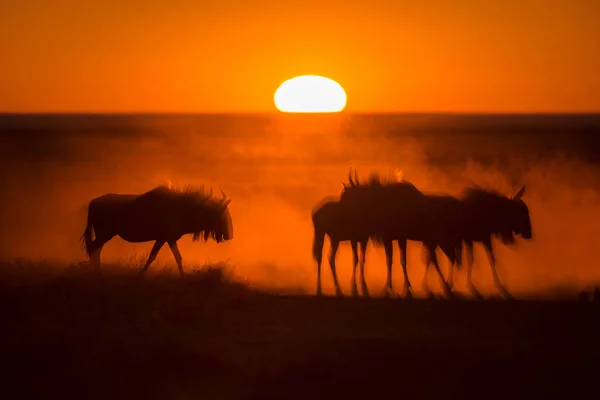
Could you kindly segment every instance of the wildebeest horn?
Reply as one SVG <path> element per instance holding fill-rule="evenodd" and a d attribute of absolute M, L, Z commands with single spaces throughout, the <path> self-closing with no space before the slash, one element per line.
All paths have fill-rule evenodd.
<path fill-rule="evenodd" d="M 211 186 L 209 190 L 209 191 L 206 197 L 208 199 L 210 199 L 212 196 L 213 190 Z"/>
<path fill-rule="evenodd" d="M 359 182 L 357 170 L 355 169 L 354 173 L 355 172 L 354 176 L 355 174 L 355 178 L 354 180 L 356 185 L 359 185 Z"/>
<path fill-rule="evenodd" d="M 348 175 L 348 179 L 350 186 L 355 186 L 355 184 L 352 179 L 352 169 L 351 167 Z"/>
<path fill-rule="evenodd" d="M 521 188 L 513 197 L 514 200 L 518 200 L 521 199 L 525 191 L 525 186 L 524 184 Z"/>
<path fill-rule="evenodd" d="M 224 209 L 226 208 L 231 201 L 231 199 L 227 199 L 226 201 L 226 195 L 225 193 L 222 189 L 220 190 L 222 195 L 221 203 L 221 207 Z"/>
<path fill-rule="evenodd" d="M 225 193 L 222 189 L 220 190 L 222 195 L 221 203 L 226 203 L 226 201 L 227 197 Z M 229 201 L 231 200 L 227 200 L 227 204 Z"/>

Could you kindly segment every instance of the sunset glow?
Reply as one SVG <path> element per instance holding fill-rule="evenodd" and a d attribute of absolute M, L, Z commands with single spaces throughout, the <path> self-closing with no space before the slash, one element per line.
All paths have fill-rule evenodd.
<path fill-rule="evenodd" d="M 340 84 L 329 78 L 313 75 L 305 75 L 296 77 L 286 81 L 281 84 L 276 91 L 274 97 L 275 106 L 282 112 L 301 112 L 305 113 L 328 112 L 337 112 L 341 111 L 345 108 L 347 99 L 345 91 Z"/>
<path fill-rule="evenodd" d="M 258 2 L 211 2 L 211 7 L 188 0 L 149 5 L 135 0 L 116 7 L 96 0 L 74 8 L 72 1 L 59 0 L 28 6 L 29 2 L 7 2 L 12 5 L 0 8 L 0 47 L 3 51 L 0 67 L 0 112 L 165 112 L 169 113 L 274 112 L 273 91 L 284 81 L 307 71 L 334 79 L 342 85 L 350 99 L 344 112 L 455 112 L 466 113 L 593 112 L 600 110 L 600 32 L 597 28 L 600 2 L 588 0 L 565 2 L 478 2 L 460 7 L 449 1 L 413 3 L 381 1 L 344 3 L 307 0 L 292 7 L 273 0 Z"/>

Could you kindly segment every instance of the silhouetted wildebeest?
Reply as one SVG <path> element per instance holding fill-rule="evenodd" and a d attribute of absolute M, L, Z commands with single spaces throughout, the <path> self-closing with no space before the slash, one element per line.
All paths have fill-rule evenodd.
<path fill-rule="evenodd" d="M 377 174 L 373 174 L 369 183 L 361 184 L 355 171 L 355 179 L 349 172 L 348 183 L 343 183 L 343 189 L 340 198 L 341 203 L 347 204 L 350 208 L 360 210 L 354 217 L 363 231 L 367 232 L 375 244 L 383 244 L 386 254 L 387 276 L 385 288 L 386 295 L 393 292 L 392 279 L 392 269 L 393 241 L 398 241 L 404 276 L 404 293 L 410 296 L 411 283 L 407 272 L 406 253 L 408 240 L 423 242 L 423 248 L 426 259 L 426 268 L 423 286 L 428 292 L 427 277 L 428 265 L 433 264 L 447 293 L 451 292 L 441 272 L 435 250 L 439 246 L 453 264 L 459 259 L 460 251 L 453 241 L 449 239 L 450 233 L 460 231 L 461 202 L 449 196 L 426 195 L 409 182 L 405 180 L 382 181 Z"/>
<path fill-rule="evenodd" d="M 129 242 L 140 242 L 155 241 L 147 261 L 141 272 L 145 272 L 153 261 L 164 244 L 168 243 L 176 261 L 181 275 L 183 275 L 182 258 L 176 243 L 185 234 L 192 234 L 194 241 L 202 238 L 206 241 L 210 237 L 219 243 L 233 238 L 232 220 L 227 206 L 230 202 L 222 191 L 223 199 L 212 198 L 212 190 L 206 195 L 203 190 L 194 190 L 190 188 L 180 191 L 171 189 L 165 186 L 159 186 L 143 194 L 106 194 L 91 200 L 88 206 L 87 225 L 81 239 L 85 249 L 96 269 L 100 267 L 100 254 L 103 246 L 116 235 Z M 96 239 L 91 239 L 93 233 Z"/>
<path fill-rule="evenodd" d="M 515 243 L 515 234 L 525 239 L 532 239 L 532 230 L 529 210 L 522 197 L 525 192 L 525 185 L 512 197 L 503 195 L 495 191 L 474 186 L 466 189 L 459 199 L 464 203 L 466 212 L 464 216 L 462 231 L 454 238 L 455 242 L 460 241 L 465 243 L 467 263 L 467 285 L 472 292 L 478 295 L 477 291 L 472 283 L 471 276 L 473 261 L 473 243 L 478 242 L 482 244 L 487 254 L 491 269 L 495 287 L 501 291 L 506 296 L 510 296 L 499 280 L 496 269 L 496 262 L 491 238 L 496 237 L 506 244 Z M 448 282 L 452 287 L 453 275 L 453 264 L 451 264 Z"/>
<path fill-rule="evenodd" d="M 381 183 L 377 178 L 366 184 L 361 184 L 349 174 L 349 184 L 344 187 L 340 201 L 368 211 L 362 213 L 363 222 L 375 243 L 383 243 L 386 248 L 386 256 L 388 268 L 388 290 L 391 290 L 392 240 L 398 240 L 405 274 L 405 291 L 409 293 L 410 284 L 406 271 L 406 240 L 422 241 L 427 258 L 424 286 L 426 288 L 427 268 L 430 262 L 436 267 L 447 293 L 451 291 L 454 265 L 460 267 L 462 258 L 462 243 L 466 244 L 468 263 L 468 285 L 473 292 L 477 293 L 471 282 L 471 273 L 473 254 L 473 242 L 481 242 L 484 246 L 489 258 L 496 287 L 508 296 L 508 292 L 502 286 L 497 276 L 491 238 L 496 235 L 505 243 L 513 242 L 515 234 L 527 239 L 531 239 L 531 227 L 528 208 L 521 198 L 524 192 L 524 186 L 514 197 L 510 198 L 489 190 L 473 187 L 466 190 L 460 199 L 449 196 L 422 194 L 420 198 L 416 193 L 413 185 L 406 181 Z M 438 246 L 450 259 L 450 269 L 448 283 L 444 282 L 440 271 L 435 251 Z"/>
<path fill-rule="evenodd" d="M 340 241 L 350 241 L 353 253 L 353 270 L 351 283 L 353 294 L 357 295 L 356 278 L 356 266 L 359 260 L 357 244 L 360 244 L 361 253 L 360 260 L 361 277 L 362 277 L 361 285 L 364 294 L 369 295 L 364 276 L 364 268 L 365 252 L 369 237 L 367 232 L 361 229 L 353 218 L 356 211 L 341 203 L 335 200 L 326 199 L 312 211 L 312 218 L 314 230 L 313 251 L 313 257 L 317 263 L 317 295 L 321 295 L 321 271 L 322 255 L 325 235 L 329 235 L 331 246 L 331 250 L 329 256 L 329 262 L 337 295 L 343 295 L 337 277 L 335 259 Z"/>

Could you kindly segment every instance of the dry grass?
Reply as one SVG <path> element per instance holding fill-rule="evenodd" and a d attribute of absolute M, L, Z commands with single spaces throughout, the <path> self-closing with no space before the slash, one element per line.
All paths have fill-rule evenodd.
<path fill-rule="evenodd" d="M 99 398 L 131 396 L 149 398 L 338 398 L 349 395 L 374 396 L 388 392 L 402 393 L 410 398 L 446 395 L 469 397 L 474 393 L 493 397 L 500 392 L 555 393 L 562 388 L 578 389 L 560 379 L 563 368 L 583 374 L 600 355 L 594 347 L 600 332 L 598 308 L 581 302 L 392 300 L 323 298 L 270 294 L 253 290 L 233 277 L 233 267 L 227 264 L 188 266 L 186 277 L 179 278 L 176 267 L 169 264 L 156 265 L 141 279 L 138 271 L 145 257 L 134 255 L 117 264 L 104 266 L 98 275 L 85 263 L 67 265 L 45 260 L 16 260 L 0 262 L 0 359 L 5 365 L 2 384 L 5 393 L 17 392 L 20 398 L 57 396 Z M 500 384 L 500 388 L 488 395 L 486 388 Z M 557 373 L 559 378 L 547 381 L 548 373 Z"/>

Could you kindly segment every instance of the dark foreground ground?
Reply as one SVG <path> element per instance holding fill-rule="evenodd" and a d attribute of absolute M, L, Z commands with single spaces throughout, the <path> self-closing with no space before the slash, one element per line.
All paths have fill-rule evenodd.
<path fill-rule="evenodd" d="M 302 296 L 278 296 L 258 293 L 228 281 L 221 268 L 192 273 L 184 278 L 157 274 L 136 281 L 131 270 L 95 276 L 78 268 L 42 273 L 34 264 L 6 263 L 1 266 L 0 299 L 1 326 L 0 331 L 1 392 L 3 398 L 32 398 L 295 399 L 375 398 L 381 396 L 396 398 L 542 398 L 550 396 L 595 396 L 600 378 L 600 306 L 578 301 L 508 301 L 345 299 Z"/>

